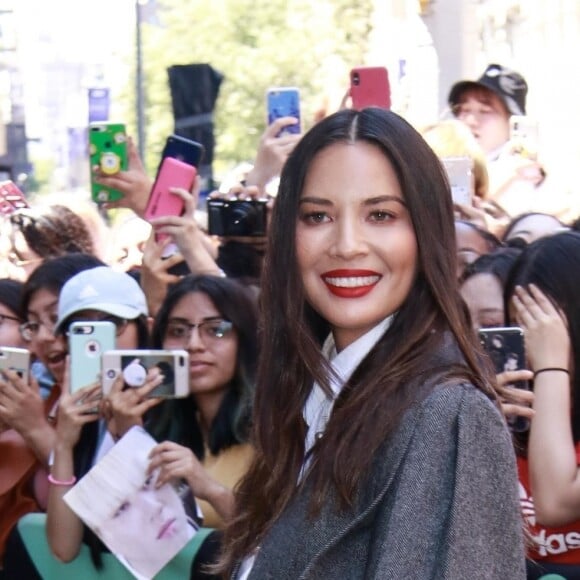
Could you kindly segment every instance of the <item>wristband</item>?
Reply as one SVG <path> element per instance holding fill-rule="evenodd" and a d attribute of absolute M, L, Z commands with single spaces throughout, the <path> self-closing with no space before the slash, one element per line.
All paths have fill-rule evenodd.
<path fill-rule="evenodd" d="M 52 484 L 56 486 L 71 486 L 75 484 L 77 480 L 75 476 L 73 476 L 68 480 L 59 480 L 53 477 L 53 476 L 50 472 L 47 477 L 48 481 Z"/>
<path fill-rule="evenodd" d="M 569 375 L 570 374 L 569 370 L 564 368 L 558 367 L 547 367 L 538 370 L 534 372 L 534 378 L 539 374 L 545 372 L 563 372 Z"/>

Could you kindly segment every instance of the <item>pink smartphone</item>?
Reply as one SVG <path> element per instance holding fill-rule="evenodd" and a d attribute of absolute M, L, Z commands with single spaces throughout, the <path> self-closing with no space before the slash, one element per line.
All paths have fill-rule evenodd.
<path fill-rule="evenodd" d="M 378 107 L 386 109 L 390 109 L 391 105 L 391 93 L 388 72 L 385 67 L 360 67 L 353 68 L 350 72 L 350 93 L 353 109 L 360 110 L 367 107 Z"/>
<path fill-rule="evenodd" d="M 145 219 L 149 221 L 154 218 L 165 216 L 179 216 L 183 214 L 184 208 L 184 203 L 182 199 L 169 190 L 176 187 L 191 191 L 194 183 L 197 172 L 195 167 L 187 163 L 171 157 L 167 157 L 163 159 L 156 179 L 152 188 L 145 214 Z M 163 238 L 163 236 L 159 236 L 158 240 Z"/>
<path fill-rule="evenodd" d="M 30 207 L 22 191 L 11 181 L 11 180 L 8 180 L 0 182 L 0 214 L 8 216 L 20 209 Z"/>

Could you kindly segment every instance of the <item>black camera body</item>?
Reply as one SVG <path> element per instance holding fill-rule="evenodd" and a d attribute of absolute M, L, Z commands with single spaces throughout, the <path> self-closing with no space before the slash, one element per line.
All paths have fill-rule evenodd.
<path fill-rule="evenodd" d="M 265 236 L 267 228 L 267 212 L 265 200 L 237 200 L 207 199 L 208 231 L 209 235 L 226 236 L 235 236 L 252 237 Z"/>

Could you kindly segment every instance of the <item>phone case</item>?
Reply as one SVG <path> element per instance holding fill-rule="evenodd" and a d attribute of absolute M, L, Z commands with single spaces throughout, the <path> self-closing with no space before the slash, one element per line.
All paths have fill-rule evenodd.
<path fill-rule="evenodd" d="M 177 135 L 171 135 L 167 137 L 165 145 L 161 155 L 161 159 L 157 171 L 158 176 L 164 159 L 168 157 L 173 158 L 198 168 L 203 158 L 204 152 L 204 148 L 202 144 L 193 140 Z"/>
<path fill-rule="evenodd" d="M 30 351 L 24 348 L 6 347 L 0 347 L 0 370 L 8 369 L 16 371 L 28 384 L 29 377 L 30 357 Z"/>
<path fill-rule="evenodd" d="M 391 109 L 391 92 L 388 72 L 385 67 L 361 67 L 354 67 L 350 72 L 350 94 L 352 102 L 352 108 L 358 110 L 368 107 L 378 107 L 386 109 Z"/>
<path fill-rule="evenodd" d="M 112 188 L 107 188 L 95 182 L 93 168 L 99 167 L 101 172 L 106 175 L 113 175 L 121 171 L 127 170 L 128 161 L 126 127 L 123 123 L 91 123 L 89 127 L 89 146 L 91 170 L 91 189 L 92 199 L 98 203 L 110 201 L 117 201 L 123 197 L 122 193 Z"/>
<path fill-rule="evenodd" d="M 148 370 L 155 366 L 159 367 L 164 376 L 164 381 L 150 393 L 149 397 L 180 398 L 189 396 L 189 355 L 187 351 L 177 349 L 175 350 L 112 350 L 104 354 L 102 360 L 103 394 L 109 393 L 117 377 L 122 373 L 124 381 L 124 388 L 138 388 L 144 384 Z"/>
<path fill-rule="evenodd" d="M 30 207 L 22 191 L 10 180 L 0 182 L 0 215 L 8 216 L 12 214 L 17 210 Z"/>
<path fill-rule="evenodd" d="M 482 345 L 492 361 L 496 373 L 526 369 L 526 361 L 524 337 L 523 330 L 518 327 L 495 327 L 491 328 L 483 328 L 478 331 L 479 337 Z M 508 416 L 507 421 L 511 429 L 516 432 L 522 432 L 529 429 L 529 420 L 523 417 L 513 416 Z M 529 390 L 529 381 L 518 381 L 513 383 L 513 387 Z"/>
<path fill-rule="evenodd" d="M 473 161 L 470 157 L 462 156 L 457 157 L 444 157 L 440 159 L 446 171 L 450 186 L 452 199 L 453 203 L 470 206 L 472 205 L 474 184 L 473 179 Z"/>
<path fill-rule="evenodd" d="M 297 118 L 299 120 L 297 124 L 285 127 L 279 134 L 298 134 L 301 132 L 300 115 L 300 97 L 299 90 L 294 87 L 277 87 L 271 88 L 267 91 L 267 103 L 268 125 L 272 124 L 276 119 L 289 116 Z"/>
<path fill-rule="evenodd" d="M 166 157 L 162 162 L 160 170 L 151 192 L 145 214 L 145 219 L 150 220 L 157 217 L 166 216 L 179 216 L 183 214 L 184 208 L 184 203 L 182 199 L 176 195 L 170 192 L 170 189 L 176 187 L 191 191 L 196 177 L 196 171 L 195 167 L 177 159 L 170 157 Z"/>
<path fill-rule="evenodd" d="M 110 321 L 86 321 L 81 322 L 74 322 L 69 329 L 70 379 L 70 392 L 72 393 L 99 380 L 101 369 L 101 358 L 104 352 L 114 349 L 116 345 L 116 326 Z"/>
<path fill-rule="evenodd" d="M 532 160 L 536 160 L 538 156 L 539 132 L 539 128 L 538 121 L 531 117 L 514 115 L 510 117 L 510 135 L 511 149 L 513 153 Z"/>

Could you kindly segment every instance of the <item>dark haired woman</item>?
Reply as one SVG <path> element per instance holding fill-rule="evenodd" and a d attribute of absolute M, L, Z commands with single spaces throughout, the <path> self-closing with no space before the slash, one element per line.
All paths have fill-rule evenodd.
<path fill-rule="evenodd" d="M 580 536 L 580 365 L 580 303 L 577 298 L 580 281 L 580 233 L 567 232 L 540 239 L 528 246 L 514 267 L 506 289 L 506 296 L 511 297 L 510 311 L 516 323 L 524 329 L 527 358 L 534 375 L 535 415 L 531 425 L 527 450 L 518 460 L 522 490 L 522 507 L 530 525 L 536 543 L 530 555 L 539 565 L 532 566 L 530 577 L 534 578 L 548 572 L 558 573 L 567 578 L 580 578 L 580 552 L 577 540 Z"/>
<path fill-rule="evenodd" d="M 500 247 L 501 243 L 492 233 L 469 221 L 459 220 L 455 220 L 455 227 L 456 246 L 457 256 L 457 276 L 461 277 L 465 268 L 481 256 L 489 253 Z"/>
<path fill-rule="evenodd" d="M 550 214 L 538 212 L 527 212 L 515 216 L 507 225 L 502 236 L 502 241 L 507 245 L 521 248 L 541 238 L 571 229 L 556 217 Z"/>
<path fill-rule="evenodd" d="M 160 443 L 152 452 L 150 470 L 160 469 L 157 481 L 161 484 L 176 478 L 185 480 L 202 513 L 204 526 L 221 530 L 233 512 L 233 488 L 245 473 L 253 456 L 253 446 L 248 442 L 257 355 L 257 315 L 254 295 L 249 288 L 232 279 L 205 275 L 189 275 L 171 287 L 156 317 L 153 332 L 153 344 L 158 348 L 187 350 L 190 358 L 190 396 L 184 399 L 167 400 L 149 411 L 143 419 L 149 387 L 121 391 L 117 389 L 109 394 L 117 434 L 121 435 L 134 425 L 142 423 Z M 217 531 L 204 543 L 193 564 L 192 577 L 209 577 L 199 573 L 203 563 L 214 563 L 221 536 Z"/>
<path fill-rule="evenodd" d="M 226 530 L 221 570 L 237 578 L 524 578 L 523 526 L 519 515 L 515 458 L 506 424 L 496 405 L 491 380 L 480 367 L 477 344 L 463 310 L 457 288 L 453 217 L 450 195 L 439 160 L 414 129 L 396 114 L 374 108 L 359 112 L 344 110 L 323 120 L 303 137 L 285 164 L 273 213 L 262 288 L 263 322 L 261 359 L 253 420 L 256 457 L 236 492 L 236 516 Z"/>

